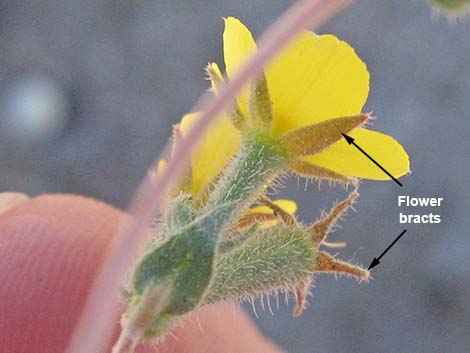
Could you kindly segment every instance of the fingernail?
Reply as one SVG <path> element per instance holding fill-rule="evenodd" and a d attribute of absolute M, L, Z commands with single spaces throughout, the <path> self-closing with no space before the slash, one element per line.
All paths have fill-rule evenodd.
<path fill-rule="evenodd" d="M 0 214 L 1 214 L 7 211 L 12 208 L 17 206 L 22 203 L 30 199 L 31 198 L 27 195 L 23 193 L 13 192 L 3 192 L 5 193 L 0 193 Z"/>

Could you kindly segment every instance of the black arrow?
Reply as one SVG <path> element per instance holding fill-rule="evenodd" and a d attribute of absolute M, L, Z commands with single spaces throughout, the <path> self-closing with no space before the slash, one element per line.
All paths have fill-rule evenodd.
<path fill-rule="evenodd" d="M 342 133 L 342 134 L 347 142 L 351 145 L 352 144 L 358 149 L 366 156 L 384 172 L 392 179 L 401 187 L 403 186 L 401 182 L 399 181 L 386 170 L 378 163 L 367 153 L 360 147 L 355 143 L 353 138 L 349 136 L 344 133 Z"/>
<path fill-rule="evenodd" d="M 376 266 L 381 262 L 379 261 L 390 248 L 405 234 L 407 230 L 406 229 L 401 232 L 401 233 L 387 248 L 378 258 L 374 258 L 368 268 L 368 270 L 370 270 Z"/>

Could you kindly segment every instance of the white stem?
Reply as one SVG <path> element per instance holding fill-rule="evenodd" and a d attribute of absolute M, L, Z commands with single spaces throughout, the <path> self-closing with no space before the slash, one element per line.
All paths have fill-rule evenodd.
<path fill-rule="evenodd" d="M 135 348 L 151 324 L 163 310 L 167 304 L 174 283 L 171 281 L 160 285 L 148 287 L 143 293 L 138 304 L 131 310 L 127 319 L 122 323 L 123 329 L 118 340 L 113 348 L 112 353 L 133 353 Z"/>

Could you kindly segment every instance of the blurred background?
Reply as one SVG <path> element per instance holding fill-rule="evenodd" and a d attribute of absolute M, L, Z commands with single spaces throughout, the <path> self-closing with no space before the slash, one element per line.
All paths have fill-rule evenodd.
<path fill-rule="evenodd" d="M 273 315 L 256 303 L 257 322 L 263 332 L 289 352 L 462 352 L 470 350 L 470 338 L 469 174 L 470 150 L 470 21 L 452 24 L 442 17 L 434 17 L 426 1 L 361 1 L 323 27 L 318 33 L 333 33 L 350 43 L 367 64 L 371 73 L 371 91 L 365 110 L 375 112 L 374 129 L 386 132 L 399 140 L 410 153 L 413 174 L 403 178 L 403 189 L 392 182 L 363 181 L 356 213 L 349 212 L 330 240 L 347 240 L 349 246 L 337 256 L 366 266 L 388 246 L 405 227 L 398 222 L 398 212 L 413 212 L 397 207 L 397 195 L 444 197 L 443 206 L 438 209 L 417 209 L 419 213 L 436 212 L 441 214 L 442 224 L 405 226 L 409 231 L 384 257 L 373 273 L 375 279 L 368 284 L 326 275 L 317 276 L 309 308 L 301 318 L 290 317 L 291 306 L 282 302 Z M 221 34 L 223 30 L 222 16 L 238 16 L 258 35 L 293 2 L 276 0 L 240 1 L 93 0 L 71 1 L 48 0 L 30 1 L 0 1 L 0 191 L 18 191 L 33 195 L 44 193 L 77 193 L 97 198 L 122 208 L 128 204 L 137 185 L 169 136 L 171 128 L 207 88 L 203 68 L 209 60 L 222 64 Z M 336 200 L 347 195 L 343 188 L 311 185 L 305 193 L 303 184 L 292 178 L 280 195 L 296 199 L 300 206 L 299 217 L 306 222 L 314 220 Z M 245 309 L 255 318 L 251 304 Z"/>

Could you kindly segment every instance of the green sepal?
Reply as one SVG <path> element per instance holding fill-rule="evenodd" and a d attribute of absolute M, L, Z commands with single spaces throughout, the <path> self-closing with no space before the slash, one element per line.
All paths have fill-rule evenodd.
<path fill-rule="evenodd" d="M 196 211 L 193 205 L 190 194 L 180 194 L 171 202 L 167 210 L 165 218 L 166 218 L 166 224 L 170 232 L 174 231 L 187 225 L 191 223 L 195 219 Z"/>
<path fill-rule="evenodd" d="M 273 292 L 292 289 L 295 285 L 307 281 L 315 269 L 316 258 L 318 253 L 317 247 L 311 243 L 304 229 L 296 227 L 290 227 L 284 224 L 280 224 L 262 230 L 244 242 L 243 245 L 227 254 L 219 257 L 216 265 L 215 276 L 203 303 L 212 303 L 234 297 L 241 298 L 251 297 L 261 294 L 268 294 Z"/>
<path fill-rule="evenodd" d="M 233 206 L 224 204 L 196 219 L 188 225 L 175 231 L 161 245 L 156 246 L 145 254 L 135 268 L 131 284 L 132 295 L 141 295 L 148 286 L 155 286 L 162 282 L 172 278 L 174 283 L 168 302 L 161 314 L 180 315 L 186 313 L 198 307 L 209 284 L 213 271 L 213 263 L 217 241 L 220 233 L 226 225 L 226 221 Z"/>

